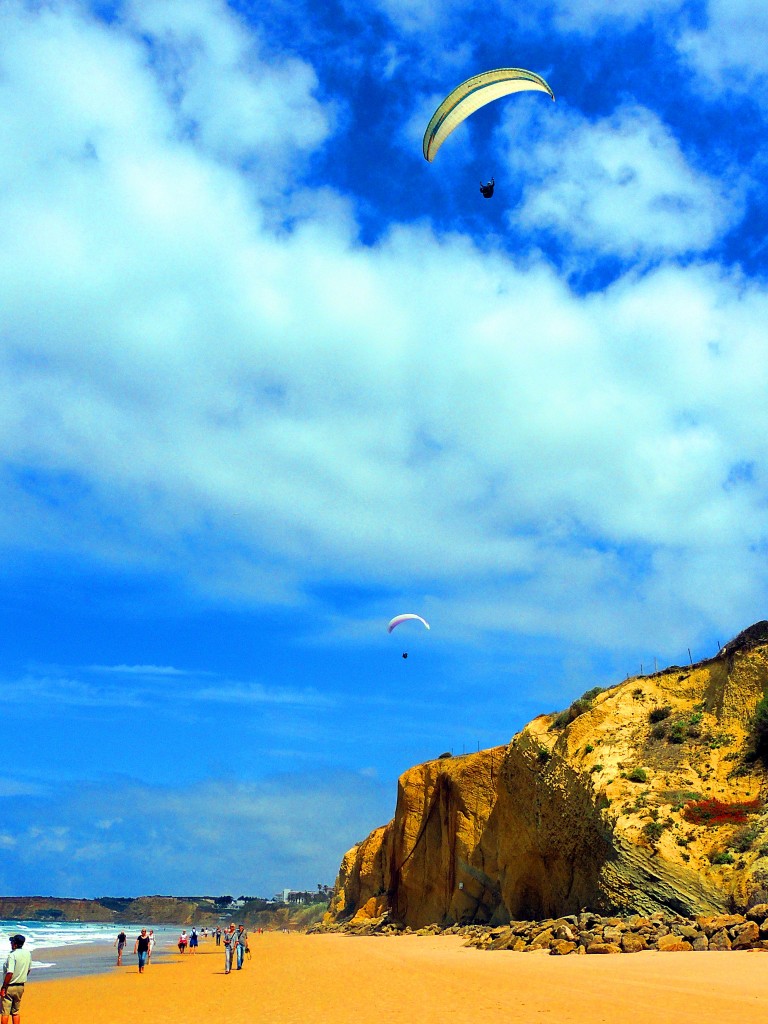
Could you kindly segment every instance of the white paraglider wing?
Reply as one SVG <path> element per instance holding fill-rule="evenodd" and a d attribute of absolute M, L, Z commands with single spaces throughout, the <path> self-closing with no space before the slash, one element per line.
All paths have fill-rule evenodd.
<path fill-rule="evenodd" d="M 468 79 L 455 88 L 440 104 L 430 120 L 423 138 L 423 153 L 426 160 L 431 162 L 442 144 L 456 127 L 479 108 L 503 96 L 522 91 L 538 91 L 546 93 L 554 100 L 554 94 L 545 80 L 533 72 L 517 68 L 502 68 L 481 73 Z"/>
<path fill-rule="evenodd" d="M 430 629 L 428 622 L 420 616 L 414 613 L 403 613 L 392 618 L 389 623 L 387 629 L 388 633 L 392 633 L 395 628 L 403 622 L 410 620 L 416 620 L 420 622 L 428 629 Z"/>

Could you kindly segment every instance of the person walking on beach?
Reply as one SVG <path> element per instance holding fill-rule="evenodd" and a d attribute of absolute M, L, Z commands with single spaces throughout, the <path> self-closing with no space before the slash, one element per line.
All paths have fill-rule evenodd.
<path fill-rule="evenodd" d="M 236 945 L 236 962 L 238 971 L 242 969 L 244 956 L 247 945 L 248 934 L 243 924 L 239 924 L 235 937 Z"/>
<path fill-rule="evenodd" d="M 155 939 L 154 932 L 151 928 L 148 933 L 149 937 L 149 945 L 147 961 L 148 965 L 151 961 L 151 958 L 153 953 L 155 944 Z"/>
<path fill-rule="evenodd" d="M 195 954 L 197 952 L 198 944 L 198 935 L 196 930 L 193 926 L 189 938 L 189 949 L 191 954 Z"/>
<path fill-rule="evenodd" d="M 220 926 L 217 926 L 215 933 L 216 945 L 219 946 L 221 945 L 221 941 L 222 931 Z"/>
<path fill-rule="evenodd" d="M 117 966 L 121 966 L 123 953 L 127 941 L 127 937 L 125 932 L 121 930 L 118 934 L 113 945 L 117 947 Z"/>
<path fill-rule="evenodd" d="M 150 940 L 146 928 L 142 928 L 140 934 L 137 938 L 134 947 L 134 953 L 138 955 L 138 969 L 140 974 L 143 973 L 148 957 L 150 944 Z"/>
<path fill-rule="evenodd" d="M 8 1024 L 10 1015 L 14 1024 L 20 1024 L 20 1003 L 24 993 L 24 988 L 31 965 L 31 957 L 29 951 L 24 951 L 25 936 L 17 934 L 10 937 L 11 950 L 5 961 L 0 989 L 0 1019 L 3 1024 Z"/>
<path fill-rule="evenodd" d="M 232 964 L 232 957 L 236 943 L 235 928 L 235 923 L 230 923 L 229 928 L 224 931 L 223 936 L 225 959 L 225 974 L 230 973 Z"/>
<path fill-rule="evenodd" d="M 185 953 L 187 947 L 188 941 L 186 930 L 182 930 L 178 942 L 178 948 L 180 953 L 183 954 Z"/>

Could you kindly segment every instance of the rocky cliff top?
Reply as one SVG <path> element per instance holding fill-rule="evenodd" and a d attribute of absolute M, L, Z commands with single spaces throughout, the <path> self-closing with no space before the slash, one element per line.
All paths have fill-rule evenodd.
<path fill-rule="evenodd" d="M 561 713 L 538 716 L 503 748 L 433 761 L 409 770 L 399 780 L 396 817 L 344 856 L 328 922 L 373 919 L 381 915 L 410 926 L 492 923 L 581 912 L 712 914 L 768 901 L 768 818 L 764 809 L 768 777 L 755 753 L 752 726 L 755 709 L 768 688 L 768 621 L 746 628 L 709 661 L 628 679 L 606 690 L 591 689 Z"/>

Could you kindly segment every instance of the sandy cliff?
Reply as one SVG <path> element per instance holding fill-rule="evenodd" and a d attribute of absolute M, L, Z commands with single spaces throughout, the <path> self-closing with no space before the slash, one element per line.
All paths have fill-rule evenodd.
<path fill-rule="evenodd" d="M 562 714 L 536 717 L 506 746 L 458 757 L 446 757 L 414 767 L 399 779 L 395 818 L 345 855 L 326 923 L 356 922 L 384 915 L 415 928 L 428 924 L 481 923 L 570 914 L 585 908 L 601 912 L 650 913 L 661 909 L 695 915 L 748 907 L 768 899 L 768 816 L 761 808 L 768 778 L 763 761 L 754 758 L 753 715 L 768 686 L 768 622 L 744 631 L 712 660 L 631 679 L 604 691 L 588 693 Z"/>

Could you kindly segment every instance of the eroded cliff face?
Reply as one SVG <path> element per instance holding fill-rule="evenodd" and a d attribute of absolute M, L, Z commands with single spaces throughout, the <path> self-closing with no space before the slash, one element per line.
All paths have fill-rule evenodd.
<path fill-rule="evenodd" d="M 327 923 L 368 920 L 384 914 L 416 929 L 428 924 L 502 923 L 511 919 L 552 917 L 588 909 L 600 912 L 651 912 L 664 909 L 686 914 L 711 913 L 764 901 L 768 893 L 768 817 L 762 810 L 749 814 L 749 827 L 725 823 L 691 824 L 683 813 L 687 802 L 712 798 L 731 804 L 763 798 L 767 780 L 764 764 L 751 758 L 750 728 L 756 705 L 768 688 L 768 622 L 748 629 L 711 661 L 628 680 L 579 704 L 577 717 L 546 715 L 533 720 L 505 747 L 431 761 L 408 770 L 399 780 L 395 818 L 345 855 Z"/>

